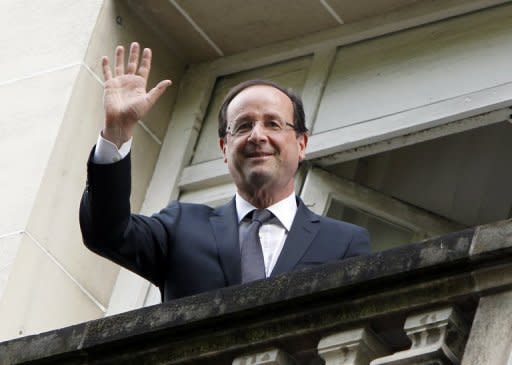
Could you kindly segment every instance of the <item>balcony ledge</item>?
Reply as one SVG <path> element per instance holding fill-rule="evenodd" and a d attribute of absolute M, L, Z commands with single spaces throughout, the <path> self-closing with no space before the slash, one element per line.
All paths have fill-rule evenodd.
<path fill-rule="evenodd" d="M 224 364 L 243 353 L 278 345 L 292 352 L 301 352 L 300 347 L 315 348 L 321 336 L 337 330 L 374 321 L 377 325 L 400 321 L 409 313 L 429 307 L 450 304 L 457 306 L 471 318 L 480 297 L 492 293 L 510 290 L 512 286 L 512 221 L 503 221 L 462 231 L 363 257 L 358 257 L 243 285 L 229 287 L 56 330 L 0 343 L 0 364 L 32 363 L 71 364 L 99 363 L 104 364 L 135 363 L 164 364 Z M 397 336 L 395 348 L 404 346 L 403 339 Z"/>

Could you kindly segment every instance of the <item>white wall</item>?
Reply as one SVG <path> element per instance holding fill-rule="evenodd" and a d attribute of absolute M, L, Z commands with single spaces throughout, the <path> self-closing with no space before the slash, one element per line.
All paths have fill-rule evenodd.
<path fill-rule="evenodd" d="M 128 45 L 133 40 L 139 40 L 144 47 L 153 47 L 155 60 L 150 85 L 159 79 L 172 77 L 178 86 L 184 66 L 180 58 L 172 54 L 154 34 L 128 9 L 118 2 L 110 0 L 90 0 L 86 1 L 54 0 L 35 3 L 31 1 L 9 0 L 2 3 L 0 35 L 3 44 L 0 55 L 0 97 L 2 101 L 3 115 L 0 121 L 0 151 L 1 183 L 0 200 L 3 204 L 0 210 L 0 330 L 0 340 L 65 326 L 104 316 L 120 268 L 90 252 L 83 246 L 78 223 L 78 208 L 86 177 L 86 160 L 102 126 L 102 77 L 99 60 L 102 55 L 112 55 L 116 44 Z M 151 122 L 141 122 L 137 129 L 133 152 L 134 177 L 132 205 L 135 211 L 140 208 L 158 156 L 177 91 L 177 86 L 166 94 L 148 117 Z"/>

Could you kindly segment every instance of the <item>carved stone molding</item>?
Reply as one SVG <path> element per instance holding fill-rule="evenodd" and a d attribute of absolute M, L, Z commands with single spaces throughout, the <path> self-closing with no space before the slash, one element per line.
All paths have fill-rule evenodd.
<path fill-rule="evenodd" d="M 368 327 L 361 327 L 334 334 L 324 338 L 318 343 L 318 353 L 322 359 L 324 359 L 326 365 L 367 365 L 373 359 L 389 352 L 376 335 Z"/>
<path fill-rule="evenodd" d="M 392 355 L 380 358 L 372 361 L 370 365 L 409 365 L 460 364 L 468 334 L 468 327 L 453 307 L 446 307 L 410 316 L 406 320 L 404 327 L 405 332 L 412 342 L 412 347 L 408 350 L 398 352 Z"/>
<path fill-rule="evenodd" d="M 281 350 L 277 349 L 271 349 L 266 351 L 252 354 L 239 357 L 233 360 L 232 365 L 295 365 L 295 362 L 288 354 Z"/>

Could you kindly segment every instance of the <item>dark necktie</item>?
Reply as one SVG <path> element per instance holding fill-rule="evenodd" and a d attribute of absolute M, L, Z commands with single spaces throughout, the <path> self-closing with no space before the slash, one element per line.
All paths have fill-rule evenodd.
<path fill-rule="evenodd" d="M 246 283 L 252 281 L 265 278 L 265 268 L 263 254 L 259 237 L 259 230 L 262 224 L 271 219 L 274 215 L 269 211 L 265 209 L 261 210 L 254 210 L 252 213 L 252 219 L 245 235 L 241 239 L 241 259 L 242 279 L 242 283 Z"/>

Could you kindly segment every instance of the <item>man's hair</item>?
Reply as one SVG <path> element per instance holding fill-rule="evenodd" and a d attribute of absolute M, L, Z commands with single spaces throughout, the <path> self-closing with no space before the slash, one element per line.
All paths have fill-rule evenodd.
<path fill-rule="evenodd" d="M 302 101 L 298 95 L 272 81 L 260 79 L 253 79 L 240 83 L 232 88 L 225 97 L 219 111 L 218 118 L 218 134 L 220 138 L 225 138 L 227 131 L 227 110 L 230 103 L 240 92 L 252 86 L 260 85 L 272 87 L 286 94 L 292 103 L 294 112 L 294 122 L 295 130 L 297 134 L 307 133 L 308 131 L 305 121 L 305 115 Z"/>

